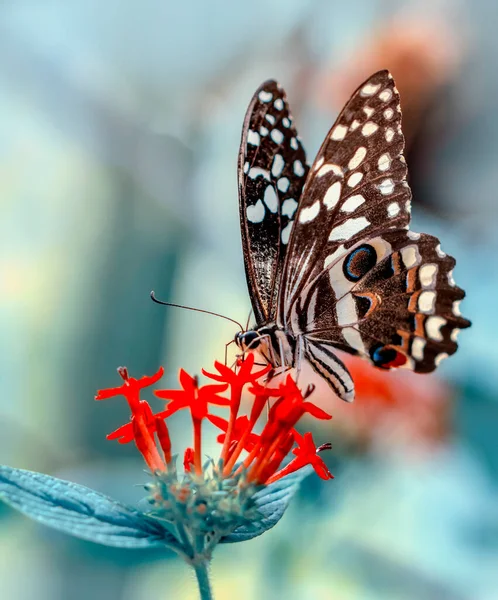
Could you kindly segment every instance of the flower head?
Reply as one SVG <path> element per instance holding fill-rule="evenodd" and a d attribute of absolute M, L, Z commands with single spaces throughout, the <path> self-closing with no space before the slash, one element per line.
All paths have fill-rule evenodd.
<path fill-rule="evenodd" d="M 117 439 L 122 445 L 134 440 L 136 445 L 150 469 L 154 472 L 164 470 L 171 459 L 171 447 L 168 430 L 164 421 L 165 411 L 154 415 L 149 404 L 140 398 L 140 394 L 143 389 L 156 383 L 162 376 L 165 370 L 161 367 L 152 377 L 144 376 L 138 380 L 129 376 L 127 367 L 119 367 L 118 372 L 124 382 L 121 386 L 99 390 L 94 399 L 102 400 L 121 395 L 125 397 L 131 410 L 131 419 L 129 423 L 122 426 L 107 436 L 109 440 Z M 154 437 L 156 433 L 163 456 L 159 451 Z"/>
<path fill-rule="evenodd" d="M 215 373 L 203 373 L 216 383 L 203 384 L 182 369 L 179 374 L 179 389 L 158 389 L 153 393 L 157 398 L 168 401 L 165 410 L 154 412 L 148 403 L 139 396 L 143 389 L 158 382 L 164 372 L 161 368 L 153 377 L 131 378 L 124 367 L 118 371 L 124 382 L 121 386 L 99 391 L 95 399 L 100 400 L 122 395 L 126 398 L 132 413 L 130 421 L 109 434 L 107 438 L 123 444 L 133 440 L 153 474 L 153 482 L 148 485 L 152 507 L 151 516 L 174 525 L 181 534 L 181 543 L 203 539 L 205 553 L 225 536 L 243 526 L 260 522 L 262 514 L 256 509 L 255 493 L 260 494 L 271 484 L 310 465 L 322 479 L 332 478 L 319 453 L 330 445 L 316 447 L 311 433 L 299 434 L 294 428 L 304 414 L 320 420 L 331 419 L 330 415 L 309 400 L 314 388 L 302 391 L 290 375 L 278 384 L 264 379 L 269 373 L 269 367 L 258 368 L 252 355 L 245 360 L 236 362 L 234 370 L 215 362 Z M 167 422 L 177 411 L 188 408 L 192 420 L 193 444 L 182 451 L 183 477 L 178 474 Z M 207 421 L 222 431 L 216 438 L 222 446 L 219 459 L 211 459 L 203 465 L 202 434 Z M 228 411 L 227 418 L 211 412 L 213 406 L 219 411 Z M 242 396 L 248 401 L 242 405 Z"/>
<path fill-rule="evenodd" d="M 318 454 L 323 450 L 332 448 L 330 444 L 325 444 L 317 448 L 310 432 L 305 433 L 302 437 L 297 431 L 293 431 L 293 437 L 297 444 L 297 448 L 293 449 L 293 453 L 296 457 L 285 467 L 277 474 L 270 477 L 267 483 L 271 483 L 282 477 L 298 470 L 307 465 L 311 465 L 317 474 L 323 479 L 332 479 L 333 475 L 329 471 L 325 463 Z"/>
<path fill-rule="evenodd" d="M 202 420 L 208 416 L 208 404 L 214 404 L 225 406 L 229 404 L 229 400 L 219 394 L 227 389 L 227 384 L 199 386 L 197 378 L 191 376 L 181 368 L 179 378 L 182 390 L 157 390 L 154 394 L 158 397 L 169 401 L 166 416 L 169 416 L 182 409 L 189 408 L 193 419 Z"/>
<path fill-rule="evenodd" d="M 319 420 L 329 420 L 331 416 L 309 400 L 314 388 L 310 387 L 303 393 L 290 375 L 275 386 L 269 381 L 262 383 L 262 378 L 269 373 L 270 367 L 255 368 L 254 355 L 249 355 L 246 359 L 237 361 L 235 368 L 231 369 L 218 362 L 214 363 L 217 373 L 202 372 L 217 383 L 200 385 L 198 379 L 181 369 L 179 375 L 180 389 L 159 389 L 154 392 L 155 396 L 168 401 L 166 410 L 154 414 L 148 403 L 140 398 L 140 390 L 157 382 L 164 372 L 161 368 L 153 377 L 131 378 L 124 367 L 117 370 L 125 382 L 121 386 L 100 391 L 95 398 L 99 400 L 121 395 L 125 396 L 132 411 L 131 421 L 109 434 L 108 438 L 124 444 L 134 440 L 152 471 L 168 472 L 172 458 L 170 438 L 166 420 L 179 410 L 189 408 L 193 426 L 193 446 L 184 452 L 184 470 L 202 477 L 202 422 L 206 418 L 223 432 L 216 439 L 222 446 L 219 464 L 223 477 L 241 476 L 242 471 L 248 483 L 259 485 L 274 481 L 311 463 L 320 477 L 329 478 L 330 474 L 319 456 L 310 432 L 302 436 L 294 428 L 305 413 Z M 268 406 L 266 422 L 260 434 L 254 431 L 265 406 Z M 212 404 L 229 410 L 228 420 L 209 411 Z M 241 400 L 244 389 L 250 399 L 247 414 L 240 414 Z M 296 457 L 279 472 L 279 468 L 291 451 Z M 248 453 L 241 462 L 243 452 Z"/>
<path fill-rule="evenodd" d="M 247 415 L 244 415 L 237 418 L 232 429 L 231 438 L 232 445 L 243 440 L 244 444 L 244 450 L 251 451 L 259 441 L 259 436 L 251 431 L 251 421 Z M 217 437 L 217 441 L 222 444 L 223 444 L 227 436 L 227 434 L 229 423 L 228 421 L 216 415 L 208 415 L 209 421 L 224 432 Z"/>

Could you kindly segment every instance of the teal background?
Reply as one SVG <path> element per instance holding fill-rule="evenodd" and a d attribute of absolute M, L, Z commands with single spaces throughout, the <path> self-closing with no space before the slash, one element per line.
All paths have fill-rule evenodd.
<path fill-rule="evenodd" d="M 244 322 L 249 311 L 238 225 L 236 165 L 242 120 L 252 93 L 264 79 L 275 77 L 285 86 L 309 157 L 313 157 L 345 98 L 330 91 L 330 81 L 341 81 L 352 62 L 368 57 L 372 36 L 381 35 L 396 17 L 405 23 L 425 22 L 437 26 L 418 54 L 434 57 L 448 41 L 437 33 L 439 22 L 450 32 L 459 61 L 427 107 L 408 159 L 414 183 L 413 228 L 440 235 L 444 249 L 459 259 L 454 278 L 469 294 L 461 307 L 474 326 L 460 335 L 461 349 L 434 375 L 410 381 L 412 404 L 443 389 L 448 396 L 444 434 L 436 440 L 404 431 L 412 410 L 394 425 L 387 419 L 360 433 L 345 426 L 344 409 L 336 398 L 323 400 L 336 419 L 316 432 L 317 438 L 334 442 L 328 461 L 336 478 L 331 483 L 309 478 L 278 528 L 248 543 L 217 549 L 212 569 L 217 599 L 450 600 L 498 600 L 498 433 L 496 317 L 498 106 L 496 7 L 493 1 L 428 2 L 293 0 L 214 1 L 126 0 L 121 2 L 4 0 L 0 5 L 0 334 L 0 462 L 76 481 L 129 502 L 140 502 L 144 465 L 134 448 L 105 441 L 105 436 L 129 418 L 122 401 L 92 402 L 97 389 L 118 384 L 115 368 L 125 364 L 136 377 L 166 366 L 165 386 L 173 384 L 180 366 L 194 373 L 220 359 L 235 330 L 230 323 L 207 316 L 153 305 L 148 296 L 152 288 L 160 298 L 221 312 Z M 0 597 L 11 600 L 135 600 L 196 598 L 194 575 L 177 558 L 162 553 L 109 549 L 72 539 L 34 524 L 0 506 Z M 189 420 L 180 414 L 171 427 L 177 452 L 191 443 Z M 207 437 L 206 452 L 216 453 L 212 434 Z M 369 398 L 364 397 L 347 411 L 360 411 Z M 390 68 L 392 48 L 382 57 Z"/>

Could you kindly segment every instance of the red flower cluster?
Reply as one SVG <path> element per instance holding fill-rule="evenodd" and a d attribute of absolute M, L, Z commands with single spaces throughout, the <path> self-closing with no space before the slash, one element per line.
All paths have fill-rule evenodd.
<path fill-rule="evenodd" d="M 181 370 L 179 379 L 182 388 L 178 390 L 155 390 L 155 396 L 168 401 L 167 409 L 154 415 L 149 404 L 140 398 L 140 391 L 158 381 L 164 373 L 162 367 L 153 377 L 143 377 L 139 380 L 129 377 L 126 368 L 117 369 L 124 381 L 122 386 L 99 391 L 96 400 L 122 395 L 126 398 L 132 412 L 131 421 L 106 437 L 125 443 L 134 440 L 151 471 L 167 471 L 172 460 L 170 439 L 166 419 L 179 410 L 189 408 L 192 418 L 194 443 L 193 448 L 187 448 L 184 454 L 184 467 L 186 471 L 193 471 L 198 475 L 202 475 L 202 422 L 206 418 L 223 432 L 216 439 L 222 444 L 221 459 L 223 475 L 230 476 L 239 462 L 238 470 L 245 468 L 248 482 L 259 484 L 268 484 L 309 464 L 313 466 L 318 475 L 324 479 L 333 478 L 318 453 L 322 450 L 330 448 L 329 444 L 316 448 L 311 433 L 306 433 L 302 437 L 295 429 L 295 425 L 306 412 L 317 419 L 331 419 L 330 415 L 307 400 L 312 389 L 303 394 L 289 374 L 284 382 L 272 388 L 271 381 L 263 385 L 260 380 L 270 372 L 270 366 L 255 370 L 254 356 L 250 355 L 243 361 L 239 361 L 234 370 L 218 362 L 215 363 L 216 374 L 203 371 L 204 375 L 217 383 L 200 386 L 197 379 Z M 252 398 L 249 414 L 240 415 L 242 392 L 246 388 Z M 208 412 L 211 404 L 227 407 L 229 412 L 228 420 Z M 265 406 L 269 407 L 267 420 L 260 435 L 254 430 Z M 279 471 L 281 463 L 292 450 L 295 458 Z M 248 454 L 241 464 L 240 458 L 243 451 Z M 228 396 L 221 395 L 228 390 Z"/>

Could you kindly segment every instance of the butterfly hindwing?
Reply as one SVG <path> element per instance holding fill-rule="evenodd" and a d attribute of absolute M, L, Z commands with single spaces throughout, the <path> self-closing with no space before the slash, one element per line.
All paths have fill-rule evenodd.
<path fill-rule="evenodd" d="M 403 157 L 404 139 L 401 129 L 401 117 L 399 96 L 391 76 L 387 71 L 381 71 L 371 77 L 357 89 L 340 114 L 319 151 L 308 177 L 299 206 L 286 260 L 284 281 L 279 303 L 279 323 L 288 326 L 292 306 L 305 286 L 322 272 L 328 264 L 361 239 L 392 228 L 407 228 L 409 223 L 411 192 L 406 182 L 407 168 Z"/>
<path fill-rule="evenodd" d="M 454 282 L 452 272 L 456 261 L 440 249 L 439 240 L 435 237 L 404 230 L 389 230 L 381 236 L 360 241 L 344 256 L 338 259 L 323 272 L 303 295 L 304 302 L 300 325 L 310 339 L 332 341 L 335 346 L 364 356 L 381 368 L 407 367 L 417 372 L 429 372 L 435 369 L 441 360 L 457 351 L 457 333 L 471 323 L 460 316 L 459 305 L 465 294 Z M 311 304 L 313 297 L 322 298 L 322 303 Z"/>
<path fill-rule="evenodd" d="M 255 93 L 246 114 L 239 154 L 238 176 L 239 180 L 239 205 L 245 268 L 251 300 L 257 323 L 265 323 L 275 318 L 277 300 L 287 246 L 294 217 L 309 168 L 306 163 L 306 156 L 292 121 L 284 91 L 275 81 L 270 80 L 264 83 Z"/>
<path fill-rule="evenodd" d="M 337 395 L 345 401 L 352 401 L 354 398 L 354 384 L 350 374 L 343 362 L 337 356 L 333 345 L 325 341 L 304 337 L 304 357 L 310 364 L 315 371 L 327 381 Z"/>

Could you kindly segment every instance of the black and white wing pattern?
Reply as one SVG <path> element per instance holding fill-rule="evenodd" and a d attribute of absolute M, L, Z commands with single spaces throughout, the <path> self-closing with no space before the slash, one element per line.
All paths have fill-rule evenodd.
<path fill-rule="evenodd" d="M 344 399 L 352 399 L 352 390 L 347 372 L 331 358 L 334 347 L 367 357 L 377 366 L 387 368 L 404 366 L 419 372 L 433 371 L 441 360 L 457 350 L 457 331 L 471 324 L 459 314 L 459 303 L 465 294 L 453 281 L 452 272 L 455 261 L 441 251 L 438 239 L 409 231 L 411 192 L 406 180 L 407 170 L 403 155 L 404 139 L 402 132 L 399 96 L 391 75 L 385 70 L 372 76 L 356 90 L 331 129 L 312 166 L 302 193 L 287 251 L 278 301 L 277 326 L 294 338 L 303 340 L 304 356 Z"/>
<path fill-rule="evenodd" d="M 308 172 L 305 153 L 293 124 L 284 90 L 274 81 L 270 80 L 261 85 L 254 95 L 247 111 L 243 127 L 238 166 L 240 218 L 245 268 L 252 305 L 258 325 L 275 319 L 279 289 L 288 241 L 290 236 L 293 220 Z"/>

